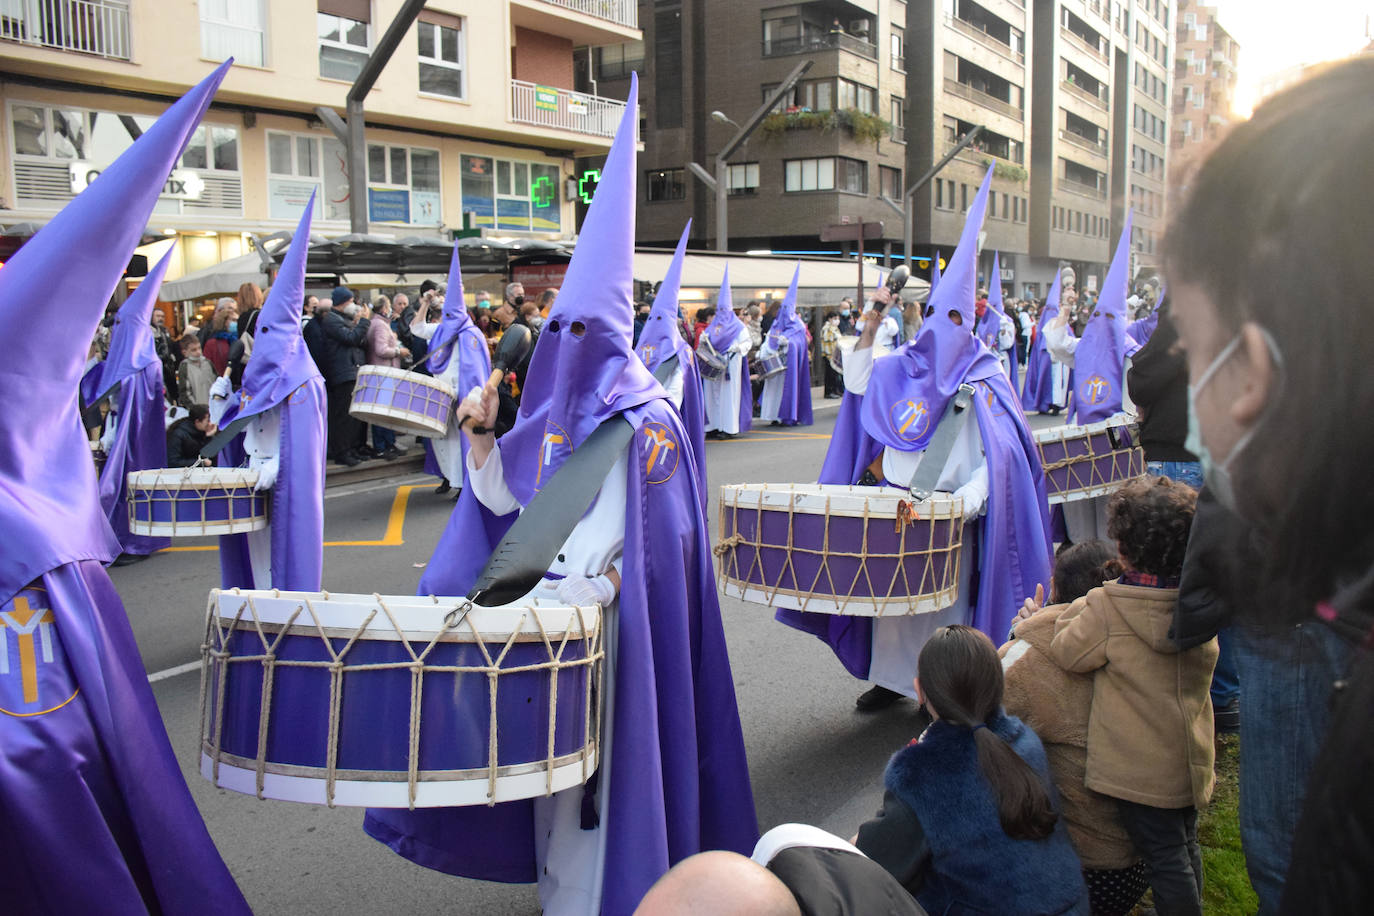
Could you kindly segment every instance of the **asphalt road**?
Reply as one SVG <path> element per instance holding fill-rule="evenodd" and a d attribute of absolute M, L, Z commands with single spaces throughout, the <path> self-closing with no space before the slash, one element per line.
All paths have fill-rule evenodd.
<path fill-rule="evenodd" d="M 208 590 L 218 583 L 218 557 L 211 541 L 186 541 L 142 564 L 109 571 L 128 610 L 168 731 L 191 790 L 225 861 L 257 914 L 376 914 L 419 910 L 479 914 L 538 914 L 537 894 L 532 886 L 498 885 L 453 878 L 410 864 L 361 832 L 362 810 L 266 801 L 214 788 L 198 772 L 199 688 L 198 662 Z M 905 702 L 878 714 L 859 715 L 852 702 L 864 686 L 848 676 L 821 642 L 774 622 L 769 608 L 721 598 L 760 829 L 790 821 L 813 823 L 847 836 L 877 806 L 882 770 L 889 755 L 912 738 L 920 724 L 914 703 Z M 324 585 L 333 592 L 411 594 L 452 508 L 452 500 L 432 494 L 433 479 L 417 476 L 327 492 Z M 760 429 L 737 440 L 707 443 L 710 493 L 723 483 L 814 481 L 827 446 L 838 402 L 817 400 L 816 426 L 791 430 Z M 1054 425 L 1033 417 L 1035 426 Z M 713 504 L 710 532 L 716 531 Z"/>

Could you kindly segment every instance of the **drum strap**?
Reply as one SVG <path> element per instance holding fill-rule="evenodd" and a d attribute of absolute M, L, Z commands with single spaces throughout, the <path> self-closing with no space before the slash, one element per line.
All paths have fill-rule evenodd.
<path fill-rule="evenodd" d="M 487 606 L 505 604 L 527 593 L 542 579 L 561 547 L 598 494 L 606 475 L 633 436 L 634 427 L 618 413 L 600 424 L 557 470 L 547 484 L 538 491 L 496 546 L 467 597 L 472 602 L 480 601 Z M 664 384 L 677 366 L 677 357 L 673 356 L 658 367 L 653 376 Z"/>
<path fill-rule="evenodd" d="M 934 493 L 945 465 L 972 412 L 968 409 L 971 405 L 975 390 L 965 383 L 958 390 L 947 406 L 934 435 L 909 485 L 909 490 L 918 501 L 925 501 Z"/>
<path fill-rule="evenodd" d="M 235 419 L 227 426 L 223 428 L 213 437 L 207 443 L 200 451 L 199 457 L 203 459 L 211 459 L 230 443 L 236 436 L 244 430 L 253 419 L 255 415 L 250 415 Z"/>

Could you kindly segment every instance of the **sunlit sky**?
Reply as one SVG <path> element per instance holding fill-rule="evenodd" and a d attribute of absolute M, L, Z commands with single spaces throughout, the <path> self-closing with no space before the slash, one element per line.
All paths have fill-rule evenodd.
<path fill-rule="evenodd" d="M 1374 3 L 1369 0 L 1308 0 L 1296 4 L 1289 0 L 1213 0 L 1219 23 L 1241 44 L 1235 113 L 1247 117 L 1255 102 L 1258 88 L 1264 77 L 1292 66 L 1346 57 L 1371 41 L 1366 35 L 1366 18 L 1374 15 Z"/>

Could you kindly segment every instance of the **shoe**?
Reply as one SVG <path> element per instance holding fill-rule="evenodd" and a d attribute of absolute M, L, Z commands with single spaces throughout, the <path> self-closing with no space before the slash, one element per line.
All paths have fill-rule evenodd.
<path fill-rule="evenodd" d="M 354 450 L 356 455 L 363 460 L 375 459 L 381 457 L 380 453 L 370 446 L 364 445 Z"/>
<path fill-rule="evenodd" d="M 387 461 L 393 461 L 402 456 L 402 452 L 394 446 L 391 446 L 381 453 L 380 457 Z"/>
<path fill-rule="evenodd" d="M 706 439 L 719 439 L 722 435 L 719 430 L 712 429 L 705 432 L 703 437 Z"/>
<path fill-rule="evenodd" d="M 1240 702 L 1238 696 L 1223 706 L 1214 706 L 1214 730 L 1216 734 L 1235 734 L 1239 732 L 1240 724 Z"/>
<path fill-rule="evenodd" d="M 834 394 L 826 394 L 823 399 L 839 399 L 842 395 Z"/>
<path fill-rule="evenodd" d="M 888 707 L 905 697 L 901 694 L 881 686 L 875 685 L 857 698 L 856 703 L 857 710 L 861 712 L 874 712 Z"/>
<path fill-rule="evenodd" d="M 336 459 L 337 463 L 346 467 L 352 467 L 361 463 L 361 459 L 352 453 L 346 453 Z"/>
<path fill-rule="evenodd" d="M 1059 416 L 1061 412 L 1062 408 L 1056 406 L 1051 408 L 1046 412 L 1050 416 Z"/>
<path fill-rule="evenodd" d="M 718 433 L 718 438 L 722 440 L 732 440 L 738 437 L 738 434 L 733 434 L 722 432 Z"/>
<path fill-rule="evenodd" d="M 774 420 L 769 423 L 770 427 L 778 427 L 782 426 L 781 420 Z"/>
<path fill-rule="evenodd" d="M 450 482 L 446 478 L 442 478 L 440 484 L 435 488 L 434 493 L 437 495 L 442 495 L 448 493 L 451 488 Z"/>
<path fill-rule="evenodd" d="M 122 567 L 136 564 L 149 559 L 149 555 L 141 555 L 126 553 L 121 553 L 110 565 L 113 567 Z"/>

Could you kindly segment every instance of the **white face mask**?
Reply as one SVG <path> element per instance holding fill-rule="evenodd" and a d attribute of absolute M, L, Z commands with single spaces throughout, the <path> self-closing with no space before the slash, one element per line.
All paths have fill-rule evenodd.
<path fill-rule="evenodd" d="M 1262 421 L 1269 411 L 1270 406 L 1239 439 L 1228 454 L 1218 462 L 1211 455 L 1201 435 L 1201 428 L 1196 407 L 1196 396 L 1240 346 L 1243 337 L 1239 332 L 1217 355 L 1204 371 L 1196 383 L 1188 385 L 1188 431 L 1183 447 L 1198 457 L 1206 486 L 1220 504 L 1233 513 L 1237 513 L 1237 498 L 1231 472 L 1231 466 L 1235 459 L 1249 444 L 1258 432 Z M 1271 334 L 1266 329 L 1260 329 L 1280 376 L 1279 384 L 1272 393 L 1276 395 L 1281 388 L 1283 363 L 1282 356 Z M 1272 395 L 1269 404 L 1273 404 Z"/>

